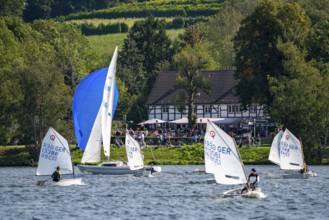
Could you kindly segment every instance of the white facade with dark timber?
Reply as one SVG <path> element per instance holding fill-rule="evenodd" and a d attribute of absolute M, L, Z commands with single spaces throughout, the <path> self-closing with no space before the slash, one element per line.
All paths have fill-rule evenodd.
<path fill-rule="evenodd" d="M 254 118 L 259 119 L 264 117 L 263 107 L 256 104 L 251 105 L 247 111 L 243 111 L 240 107 L 239 98 L 234 93 L 234 88 L 238 81 L 233 77 L 234 71 L 205 71 L 200 74 L 205 77 L 209 77 L 211 82 L 211 88 L 210 95 L 208 95 L 202 91 L 200 91 L 195 103 L 196 107 L 196 112 L 199 118 L 247 118 L 249 119 Z M 182 89 L 175 89 L 176 78 L 179 72 L 171 71 L 164 71 L 159 73 L 155 83 L 146 103 L 148 110 L 148 119 L 151 119 L 155 118 L 168 121 L 176 120 L 187 116 L 187 114 L 181 114 L 173 103 L 173 99 Z"/>

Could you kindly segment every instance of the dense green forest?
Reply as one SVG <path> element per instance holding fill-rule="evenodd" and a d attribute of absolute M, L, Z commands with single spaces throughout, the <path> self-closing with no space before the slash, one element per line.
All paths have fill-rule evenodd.
<path fill-rule="evenodd" d="M 194 111 L 194 102 L 193 98 L 198 90 L 206 91 L 212 83 L 199 81 L 198 72 L 202 70 L 230 69 L 236 71 L 235 77 L 240 80 L 236 90 L 244 107 L 252 103 L 258 103 L 266 106 L 273 120 L 288 128 L 303 140 L 306 161 L 321 161 L 327 144 L 329 121 L 329 108 L 327 104 L 329 100 L 329 46 L 329 1 L 291 0 L 280 1 L 276 0 L 178 1 L 138 1 L 129 3 L 117 1 L 82 1 L 74 0 L 70 1 L 0 0 L 0 84 L 1 88 L 0 101 L 0 143 L 4 145 L 18 141 L 26 146 L 32 155 L 37 159 L 39 145 L 49 126 L 53 126 L 66 137 L 74 140 L 73 128 L 71 116 L 71 101 L 76 87 L 81 79 L 92 71 L 107 66 L 111 58 L 111 53 L 106 55 L 98 53 L 78 24 L 88 24 L 83 20 L 102 19 L 123 19 L 139 17 L 131 26 L 126 23 L 114 28 L 127 32 L 120 47 L 117 71 L 117 78 L 120 94 L 119 105 L 116 114 L 117 120 L 127 113 L 127 120 L 138 122 L 146 118 L 145 101 L 160 70 L 179 70 L 177 86 L 185 89 L 185 93 L 177 99 L 177 107 L 188 106 L 189 124 L 193 127 Z M 167 36 L 168 23 L 177 22 L 185 30 L 174 39 Z M 187 25 L 182 25 L 184 19 L 201 18 Z M 101 32 L 93 34 L 105 34 Z M 115 48 L 107 48 L 111 51 Z"/>

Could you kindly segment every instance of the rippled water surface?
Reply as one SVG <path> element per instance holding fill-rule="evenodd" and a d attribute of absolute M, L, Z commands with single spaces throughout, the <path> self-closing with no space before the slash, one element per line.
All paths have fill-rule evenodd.
<path fill-rule="evenodd" d="M 276 166 L 255 166 L 261 178 L 260 187 L 266 195 L 265 199 L 235 198 L 223 198 L 222 193 L 231 187 L 227 186 L 206 184 L 206 180 L 212 175 L 192 173 L 196 169 L 204 169 L 204 166 L 162 166 L 162 173 L 157 174 L 152 178 L 141 178 L 129 176 L 81 175 L 76 167 L 77 176 L 82 177 L 85 185 L 65 187 L 53 186 L 36 186 L 36 181 L 48 178 L 35 176 L 36 168 L 0 168 L 0 219 L 329 219 L 329 167 L 323 166 L 316 166 L 310 168 L 319 174 L 307 180 L 290 180 L 282 179 L 283 172 Z M 247 165 L 245 170 L 249 171 L 252 167 Z"/>

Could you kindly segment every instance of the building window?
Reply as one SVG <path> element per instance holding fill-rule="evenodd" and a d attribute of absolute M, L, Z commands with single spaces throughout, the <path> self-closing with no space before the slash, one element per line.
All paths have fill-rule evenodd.
<path fill-rule="evenodd" d="M 168 113 L 169 111 L 169 106 L 162 106 L 162 113 Z"/>
<path fill-rule="evenodd" d="M 240 107 L 240 105 L 228 105 L 228 113 L 234 113 L 241 112 Z"/>
<path fill-rule="evenodd" d="M 204 106 L 204 113 L 211 113 L 211 106 Z"/>
<path fill-rule="evenodd" d="M 249 109 L 251 113 L 253 113 L 257 112 L 257 105 L 255 104 L 251 104 L 253 105 L 250 105 Z"/>

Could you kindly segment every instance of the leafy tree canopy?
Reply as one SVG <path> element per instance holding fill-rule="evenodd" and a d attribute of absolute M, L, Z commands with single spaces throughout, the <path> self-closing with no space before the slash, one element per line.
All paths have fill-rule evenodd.
<path fill-rule="evenodd" d="M 310 22 L 305 13 L 299 5 L 295 3 L 285 3 L 272 0 L 267 0 L 258 6 L 252 14 L 244 19 L 238 32 L 234 39 L 234 45 L 236 53 L 235 66 L 237 67 L 235 77 L 240 80 L 236 88 L 244 107 L 254 102 L 270 106 L 272 102 L 273 98 L 269 92 L 268 83 L 268 76 L 277 77 L 283 74 L 290 74 L 285 72 L 282 63 L 283 58 L 282 53 L 277 47 L 277 44 L 280 39 L 283 43 L 290 41 L 300 48 L 304 42 L 310 29 Z"/>
<path fill-rule="evenodd" d="M 195 126 L 197 117 L 194 111 L 195 101 L 198 92 L 203 91 L 209 95 L 210 89 L 210 79 L 205 78 L 200 75 L 201 70 L 204 70 L 208 64 L 211 59 L 203 49 L 203 45 L 194 45 L 194 47 L 188 46 L 184 48 L 181 52 L 175 55 L 174 59 L 177 64 L 179 68 L 179 74 L 176 80 L 176 87 L 183 89 L 182 93 L 175 97 L 175 102 L 178 107 L 179 111 L 183 113 L 187 107 L 187 112 L 189 124 L 189 128 Z"/>

